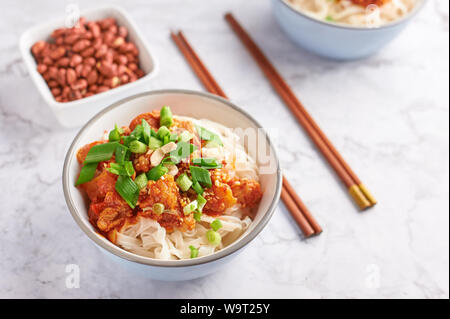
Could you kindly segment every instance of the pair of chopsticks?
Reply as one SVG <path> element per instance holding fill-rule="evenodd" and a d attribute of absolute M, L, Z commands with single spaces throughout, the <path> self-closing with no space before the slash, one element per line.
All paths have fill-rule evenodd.
<path fill-rule="evenodd" d="M 265 55 L 234 17 L 231 13 L 226 13 L 225 18 L 233 30 L 255 60 L 275 90 L 289 108 L 300 124 L 304 129 L 347 188 L 349 193 L 360 209 L 363 210 L 373 206 L 377 203 L 375 199 L 357 176 L 336 149 L 298 99 L 282 77 Z"/>
<path fill-rule="evenodd" d="M 281 195 L 283 201 L 294 219 L 306 237 L 320 234 L 323 230 L 311 214 L 303 202 L 289 183 L 285 177 L 283 177 L 283 185 Z M 185 37 L 181 31 L 176 34 L 171 31 L 171 37 L 189 64 L 204 86 L 209 92 L 227 99 L 229 99 L 213 77 Z"/>

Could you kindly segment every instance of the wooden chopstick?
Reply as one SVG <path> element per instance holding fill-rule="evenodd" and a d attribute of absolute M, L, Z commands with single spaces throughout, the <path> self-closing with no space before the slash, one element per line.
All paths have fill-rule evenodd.
<path fill-rule="evenodd" d="M 298 99 L 282 77 L 265 55 L 234 17 L 228 12 L 225 16 L 226 20 L 253 57 L 262 70 L 269 81 L 313 141 L 339 177 L 346 186 L 349 193 L 360 209 L 365 209 L 373 206 L 377 203 L 375 199 L 357 176 L 336 149 Z"/>
<path fill-rule="evenodd" d="M 305 236 L 305 237 L 309 237 L 313 235 L 317 235 L 321 233 L 322 229 L 309 211 L 306 206 L 296 193 L 285 177 L 283 177 L 283 186 L 281 194 L 282 199 L 292 216 Z M 176 34 L 171 31 L 171 36 L 177 46 L 188 62 L 191 67 L 207 90 L 211 93 L 227 98 L 226 94 L 224 92 L 206 67 L 181 31 Z"/>

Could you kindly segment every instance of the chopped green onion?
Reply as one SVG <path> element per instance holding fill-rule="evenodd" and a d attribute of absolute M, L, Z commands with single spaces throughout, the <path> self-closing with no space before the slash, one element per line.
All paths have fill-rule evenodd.
<path fill-rule="evenodd" d="M 202 221 L 201 220 L 202 213 L 200 212 L 195 212 L 194 215 L 194 219 L 198 222 Z"/>
<path fill-rule="evenodd" d="M 183 208 L 183 211 L 185 215 L 188 215 L 197 210 L 198 204 L 196 200 L 195 200 L 191 202 Z"/>
<path fill-rule="evenodd" d="M 220 230 L 218 229 L 222 228 L 222 224 L 220 220 L 219 219 L 215 219 L 210 225 L 212 230 L 215 231 Z"/>
<path fill-rule="evenodd" d="M 121 176 L 123 175 L 119 176 L 115 185 L 116 190 L 123 199 L 127 202 L 130 207 L 134 209 L 136 205 L 139 195 L 139 188 L 133 180 L 128 176 Z"/>
<path fill-rule="evenodd" d="M 84 164 L 95 163 L 101 162 L 104 161 L 111 159 L 112 156 L 116 148 L 119 143 L 115 142 L 108 142 L 110 143 L 99 144 L 92 147 L 89 151 L 85 159 Z"/>
<path fill-rule="evenodd" d="M 199 194 L 198 194 L 197 198 L 198 208 L 197 206 L 197 211 L 201 213 L 204 207 L 207 202 L 207 201 L 204 197 Z"/>
<path fill-rule="evenodd" d="M 123 164 L 125 160 L 128 149 L 127 147 L 121 144 L 118 144 L 115 150 L 115 161 L 120 164 Z"/>
<path fill-rule="evenodd" d="M 172 113 L 169 107 L 167 106 L 163 106 L 160 112 L 160 126 L 165 126 L 169 127 L 171 126 L 173 122 L 173 118 Z"/>
<path fill-rule="evenodd" d="M 153 206 L 153 212 L 159 215 L 163 213 L 165 209 L 165 208 L 164 204 L 160 203 L 155 203 Z"/>
<path fill-rule="evenodd" d="M 133 168 L 133 163 L 130 161 L 125 161 L 124 166 L 124 168 L 128 176 L 133 176 L 135 173 L 134 166 Z"/>
<path fill-rule="evenodd" d="M 197 182 L 204 186 L 208 188 L 212 186 L 212 182 L 211 180 L 209 171 L 203 168 L 194 166 L 190 166 L 190 170 L 192 178 L 194 182 Z"/>
<path fill-rule="evenodd" d="M 178 141 L 187 142 L 189 142 L 194 136 L 188 131 L 183 131 L 178 137 Z"/>
<path fill-rule="evenodd" d="M 131 136 L 135 137 L 135 139 L 141 141 L 141 142 L 145 142 L 144 133 L 144 129 L 142 125 L 140 123 L 139 126 L 138 124 L 130 135 Z"/>
<path fill-rule="evenodd" d="M 131 161 L 125 161 L 123 165 L 122 165 L 115 163 L 111 163 L 109 168 L 106 169 L 111 173 L 118 175 L 130 176 L 134 175 L 135 171 L 133 165 Z"/>
<path fill-rule="evenodd" d="M 77 180 L 75 185 L 77 186 L 81 184 L 85 183 L 93 179 L 95 175 L 96 170 L 98 165 L 98 163 L 92 163 L 88 164 L 84 164 L 80 172 L 80 174 Z"/>
<path fill-rule="evenodd" d="M 201 140 L 212 141 L 216 143 L 220 146 L 223 146 L 223 144 L 219 136 L 216 134 L 200 126 L 197 125 L 195 126 Z"/>
<path fill-rule="evenodd" d="M 150 180 L 156 181 L 158 180 L 164 175 L 168 173 L 168 168 L 160 164 L 161 165 L 156 166 L 153 168 L 148 172 L 147 173 L 147 178 Z"/>
<path fill-rule="evenodd" d="M 137 139 L 134 135 L 130 135 L 128 136 L 123 136 L 123 145 L 127 147 L 128 147 L 131 142 L 137 140 Z"/>
<path fill-rule="evenodd" d="M 143 129 L 142 136 L 143 134 L 144 141 L 147 145 L 149 142 L 149 140 L 151 136 L 151 128 L 147 121 L 143 119 L 142 120 L 142 124 L 141 124 Z"/>
<path fill-rule="evenodd" d="M 136 177 L 135 182 L 139 188 L 140 189 L 141 189 L 145 188 L 148 182 L 148 181 L 147 177 L 145 173 L 143 173 Z"/>
<path fill-rule="evenodd" d="M 176 182 L 182 191 L 185 192 L 191 187 L 192 183 L 192 182 L 186 174 L 187 173 L 183 173 L 177 178 Z"/>
<path fill-rule="evenodd" d="M 150 149 L 155 150 L 161 147 L 162 146 L 162 142 L 158 139 L 152 136 L 150 136 L 148 145 Z"/>
<path fill-rule="evenodd" d="M 208 230 L 206 234 L 207 239 L 212 245 L 216 246 L 220 244 L 221 242 L 221 238 L 220 234 L 215 231 L 211 229 L 212 230 Z"/>
<path fill-rule="evenodd" d="M 129 144 L 129 148 L 132 153 L 135 153 L 142 154 L 147 152 L 147 145 L 137 140 L 134 141 L 133 141 Z"/>
<path fill-rule="evenodd" d="M 121 134 L 123 133 L 123 130 L 119 129 L 116 124 L 115 127 L 115 129 L 110 132 L 109 135 L 109 141 L 112 142 L 120 142 L 121 138 Z"/>
<path fill-rule="evenodd" d="M 332 16 L 328 15 L 329 16 L 326 16 L 325 20 L 328 21 L 333 22 L 334 20 Z"/>
<path fill-rule="evenodd" d="M 192 187 L 197 194 L 202 195 L 204 191 L 201 185 L 197 182 L 193 183 Z"/>
<path fill-rule="evenodd" d="M 169 143 L 170 141 L 170 137 L 169 135 L 165 135 L 163 138 L 163 145 L 165 145 Z"/>
<path fill-rule="evenodd" d="M 158 131 L 157 133 L 159 138 L 162 139 L 165 137 L 163 136 L 170 135 L 170 130 L 165 126 L 161 126 Z"/>
<path fill-rule="evenodd" d="M 218 162 L 219 161 L 215 158 L 196 158 L 192 160 L 193 164 L 194 164 L 206 169 L 214 169 L 221 168 L 222 166 L 222 164 Z"/>
<path fill-rule="evenodd" d="M 128 176 L 125 171 L 122 165 L 116 163 L 112 163 L 111 162 L 110 167 L 106 168 L 108 169 L 106 170 L 113 174 L 119 175 L 123 175 Z"/>
<path fill-rule="evenodd" d="M 191 260 L 193 258 L 197 258 L 199 253 L 199 249 L 195 248 L 194 246 L 190 245 L 189 248 L 191 252 L 190 255 Z"/>
<path fill-rule="evenodd" d="M 151 136 L 156 137 L 154 138 L 158 138 L 158 136 L 157 132 L 153 130 L 153 127 L 151 130 Z"/>

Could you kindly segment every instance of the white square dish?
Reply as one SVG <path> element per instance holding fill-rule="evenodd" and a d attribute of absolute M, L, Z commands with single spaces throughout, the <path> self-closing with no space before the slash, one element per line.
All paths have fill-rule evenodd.
<path fill-rule="evenodd" d="M 158 65 L 142 35 L 135 24 L 124 10 L 115 6 L 109 6 L 81 11 L 80 15 L 88 20 L 98 20 L 110 17 L 114 17 L 119 25 L 128 28 L 128 38 L 136 45 L 139 50 L 139 55 L 140 67 L 146 73 L 143 77 L 134 82 L 128 83 L 105 92 L 70 102 L 61 103 L 56 101 L 43 77 L 36 70 L 37 64 L 31 52 L 31 48 L 34 43 L 40 40 L 49 40 L 52 31 L 65 26 L 65 18 L 62 17 L 56 20 L 35 26 L 23 33 L 20 39 L 20 50 L 24 61 L 30 75 L 38 90 L 51 109 L 62 126 L 69 127 L 75 127 L 80 126 L 102 109 L 111 104 L 123 98 L 143 91 L 148 90 L 147 82 L 158 72 Z"/>

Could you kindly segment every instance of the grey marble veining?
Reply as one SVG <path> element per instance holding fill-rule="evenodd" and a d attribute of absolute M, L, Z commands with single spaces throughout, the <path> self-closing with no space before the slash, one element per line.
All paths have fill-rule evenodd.
<path fill-rule="evenodd" d="M 18 49 L 18 37 L 30 26 L 64 14 L 68 1 L 2 1 L 0 5 L 0 181 L 1 188 L 0 215 L 0 297 L 160 298 L 257 297 L 441 298 L 449 298 L 449 66 L 448 1 L 431 0 L 405 31 L 379 54 L 361 61 L 342 63 L 324 60 L 295 47 L 279 29 L 271 15 L 269 1 L 255 0 L 200 1 L 188 0 L 135 0 L 121 3 L 142 30 L 161 65 L 161 70 L 148 89 L 178 88 L 203 89 L 169 38 L 169 30 L 182 28 L 228 95 L 252 114 L 267 128 L 282 128 L 286 135 L 277 144 L 284 171 L 324 228 L 324 234 L 305 241 L 282 203 L 267 227 L 231 265 L 215 275 L 193 281 L 170 283 L 153 281 L 130 274 L 104 257 L 78 228 L 67 210 L 62 193 L 61 174 L 65 152 L 77 131 L 60 128 L 36 90 L 22 63 Z M 300 97 L 311 113 L 380 202 L 375 208 L 360 214 L 346 195 L 343 187 L 264 79 L 255 64 L 224 22 L 221 15 L 230 9 L 251 33 Z M 67 264 L 79 264 L 81 277 L 80 288 L 68 289 L 65 285 Z M 87 8 L 90 1 L 77 1 L 80 8 Z"/>

